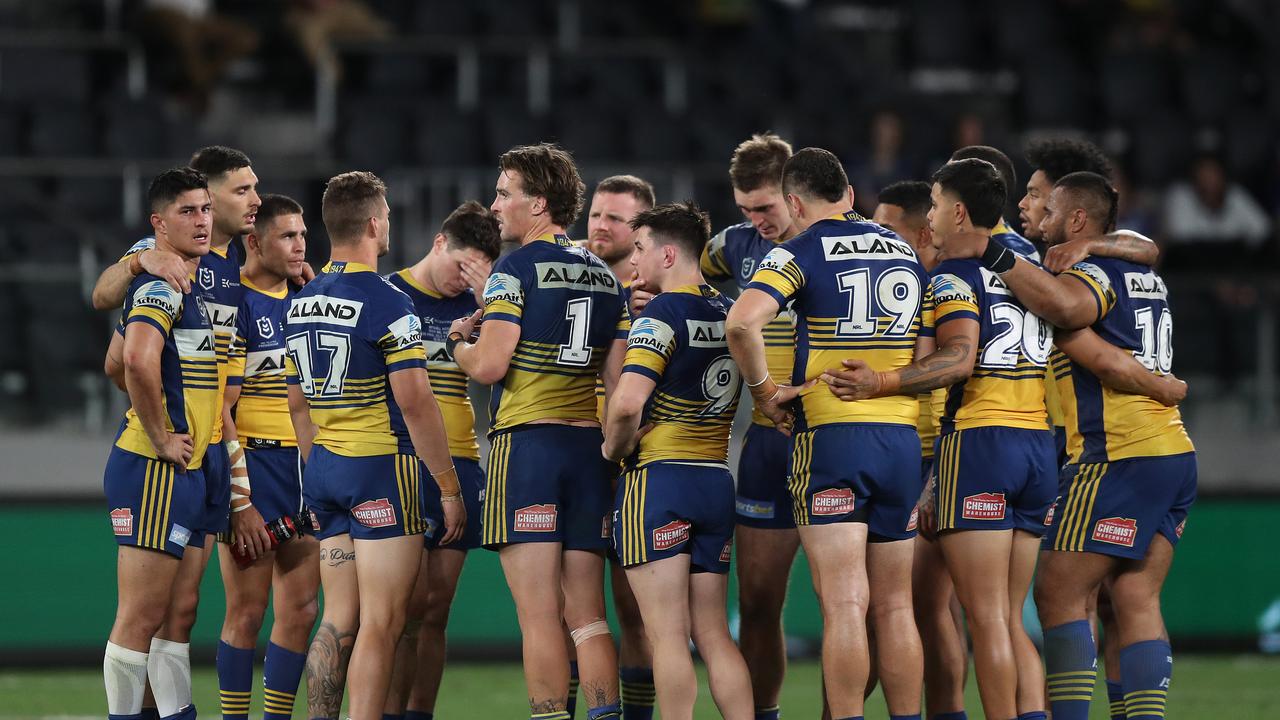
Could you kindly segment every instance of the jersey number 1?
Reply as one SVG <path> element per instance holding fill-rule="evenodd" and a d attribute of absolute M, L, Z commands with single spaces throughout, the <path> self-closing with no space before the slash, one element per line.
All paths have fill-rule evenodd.
<path fill-rule="evenodd" d="M 558 364 L 580 367 L 588 365 L 591 358 L 591 349 L 587 344 L 591 310 L 591 297 L 573 299 L 567 304 L 565 317 L 570 323 L 569 342 L 559 346 Z"/>

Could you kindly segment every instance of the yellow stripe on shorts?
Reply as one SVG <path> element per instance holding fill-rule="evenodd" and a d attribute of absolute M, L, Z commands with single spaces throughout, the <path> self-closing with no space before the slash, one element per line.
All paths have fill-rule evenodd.
<path fill-rule="evenodd" d="M 1095 504 L 1100 481 L 1107 471 L 1107 463 L 1080 464 L 1069 488 L 1059 530 L 1053 548 L 1059 551 L 1082 552 L 1090 518 Z"/>
<path fill-rule="evenodd" d="M 509 464 L 510 434 L 500 434 L 494 438 L 490 451 L 489 466 L 483 510 L 483 543 L 488 544 L 501 544 L 507 541 L 505 497 L 506 478 Z"/>
<path fill-rule="evenodd" d="M 812 448 L 814 431 L 807 431 L 794 436 L 794 447 L 792 455 L 791 477 L 789 483 L 789 488 L 792 496 L 794 521 L 797 526 L 809 525 L 809 502 L 808 495 L 811 479 L 810 469 L 812 454 Z"/>

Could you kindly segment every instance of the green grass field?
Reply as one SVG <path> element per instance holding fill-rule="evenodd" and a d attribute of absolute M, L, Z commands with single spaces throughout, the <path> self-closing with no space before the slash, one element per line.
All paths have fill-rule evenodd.
<path fill-rule="evenodd" d="M 1168 715 L 1177 720 L 1262 720 L 1280 717 L 1280 658 L 1205 656 L 1177 657 Z M 100 672 L 90 669 L 32 671 L 0 670 L 0 719 L 104 717 L 105 711 Z M 528 717 L 520 668 L 514 664 L 461 664 L 448 667 L 436 716 L 442 720 L 509 719 Z M 785 718 L 817 719 L 820 713 L 819 674 L 816 661 L 792 663 L 781 702 Z M 205 717 L 217 717 L 216 677 L 212 669 L 200 668 L 194 678 L 196 705 Z M 706 689 L 704 675 L 696 718 L 719 718 Z M 868 703 L 866 715 L 869 720 L 888 716 L 878 692 Z M 971 679 L 968 695 L 970 718 L 982 718 L 976 690 Z M 1106 719 L 1105 690 L 1100 686 L 1091 718 Z M 252 717 L 261 717 L 261 691 L 255 693 Z M 297 707 L 295 718 L 305 718 L 305 708 Z M 300 693 L 300 706 L 305 700 L 305 693 Z"/>

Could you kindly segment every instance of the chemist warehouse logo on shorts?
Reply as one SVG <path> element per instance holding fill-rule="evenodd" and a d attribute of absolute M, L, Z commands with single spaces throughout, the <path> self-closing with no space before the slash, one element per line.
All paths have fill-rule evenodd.
<path fill-rule="evenodd" d="M 112 509 L 109 514 L 113 531 L 115 536 L 131 536 L 133 533 L 133 516 L 131 508 L 125 507 Z"/>
<path fill-rule="evenodd" d="M 1112 517 L 1098 520 L 1094 527 L 1092 538 L 1095 541 L 1127 547 L 1133 547 L 1136 539 L 1137 525 L 1136 519 Z"/>
<path fill-rule="evenodd" d="M 377 528 L 393 526 L 397 521 L 394 507 L 386 497 L 375 500 L 368 500 L 352 508 L 351 513 L 356 520 L 366 527 Z"/>
<path fill-rule="evenodd" d="M 964 497 L 962 511 L 962 518 L 970 520 L 999 520 L 1004 518 L 1006 503 L 1004 493 L 982 493 L 975 495 Z"/>
<path fill-rule="evenodd" d="M 811 514 L 819 516 L 827 516 L 847 514 L 855 510 L 855 497 L 853 491 L 848 488 L 831 488 L 814 494 L 811 501 Z"/>
<path fill-rule="evenodd" d="M 653 530 L 653 547 L 655 551 L 667 550 L 686 542 L 689 538 L 691 523 L 681 520 L 674 520 L 663 526 Z"/>
<path fill-rule="evenodd" d="M 556 531 L 557 515 L 557 506 L 553 504 L 539 504 L 529 506 L 516 510 L 514 514 L 514 530 L 518 532 L 552 532 Z"/>

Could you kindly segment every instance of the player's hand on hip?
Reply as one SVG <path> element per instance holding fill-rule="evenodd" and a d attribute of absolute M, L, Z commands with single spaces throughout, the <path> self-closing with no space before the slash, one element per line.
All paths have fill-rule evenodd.
<path fill-rule="evenodd" d="M 1178 405 L 1187 396 L 1188 384 L 1171 373 L 1163 376 L 1163 386 L 1165 389 L 1156 400 L 1162 404 L 1170 407 Z"/>
<path fill-rule="evenodd" d="M 175 464 L 184 470 L 189 464 L 194 452 L 193 442 L 190 435 L 168 432 L 159 446 L 155 448 L 158 458 Z"/>
<path fill-rule="evenodd" d="M 1044 254 L 1043 266 L 1050 272 L 1056 274 L 1064 271 L 1087 258 L 1090 254 L 1092 240 L 1084 237 L 1049 247 Z"/>
<path fill-rule="evenodd" d="M 875 397 L 881 387 L 879 374 L 868 366 L 864 361 L 856 359 L 847 359 L 842 361 L 843 369 L 831 369 L 822 374 L 819 379 L 827 385 L 832 393 L 844 401 L 854 401 Z"/>
<path fill-rule="evenodd" d="M 799 397 L 801 393 L 810 388 L 816 383 L 816 379 L 805 382 L 801 386 L 783 385 L 776 385 L 773 393 L 767 397 L 761 396 L 754 398 L 757 408 L 774 423 L 777 430 L 790 437 L 794 423 L 794 414 L 791 409 L 793 402 Z"/>
<path fill-rule="evenodd" d="M 174 252 L 153 248 L 142 252 L 139 257 L 139 261 L 144 271 L 161 278 L 177 290 L 185 293 L 190 292 L 191 288 L 187 262 Z"/>
<path fill-rule="evenodd" d="M 232 542 L 240 547 L 246 556 L 255 561 L 271 548 L 270 538 L 266 529 L 264 519 L 254 506 L 250 504 L 243 510 L 231 513 Z"/>
<path fill-rule="evenodd" d="M 638 316 L 655 294 L 646 290 L 644 280 L 634 280 L 629 288 L 630 292 L 629 307 L 630 314 L 634 317 Z"/>
<path fill-rule="evenodd" d="M 444 517 L 445 532 L 440 541 L 440 545 L 447 545 L 462 538 L 467 520 L 466 509 L 461 494 L 451 498 L 442 497 L 441 501 Z"/>

